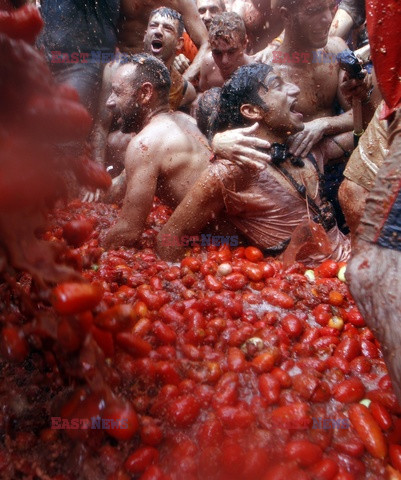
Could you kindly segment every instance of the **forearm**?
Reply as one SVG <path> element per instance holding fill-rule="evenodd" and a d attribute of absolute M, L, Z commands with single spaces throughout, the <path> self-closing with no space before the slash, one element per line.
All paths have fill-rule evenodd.
<path fill-rule="evenodd" d="M 198 52 L 192 63 L 182 76 L 190 82 L 193 82 L 199 74 L 201 65 L 204 58 L 210 50 L 210 47 L 208 41 L 206 43 L 202 44 L 198 51 Z"/>
<path fill-rule="evenodd" d="M 106 154 L 109 125 L 105 126 L 98 123 L 94 128 L 92 135 L 91 140 L 93 151 L 93 157 L 96 162 L 106 167 Z"/>
<path fill-rule="evenodd" d="M 324 135 L 327 136 L 337 135 L 338 134 L 353 130 L 353 119 L 352 110 L 350 110 L 338 116 L 327 117 L 320 119 L 322 120 Z"/>

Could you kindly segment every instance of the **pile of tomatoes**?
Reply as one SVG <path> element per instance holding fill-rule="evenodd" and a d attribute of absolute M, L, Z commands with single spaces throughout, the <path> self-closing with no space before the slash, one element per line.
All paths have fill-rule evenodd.
<path fill-rule="evenodd" d="M 4 478 L 140 480 L 318 480 L 401 479 L 401 413 L 378 344 L 357 309 L 344 282 L 344 266 L 328 260 L 313 270 L 298 263 L 285 268 L 280 261 L 265 257 L 257 247 L 191 247 L 180 263 L 172 264 L 159 260 L 152 248 L 155 236 L 171 212 L 156 200 L 142 239 L 144 247 L 106 251 L 99 247 L 98 235 L 118 214 L 117 206 L 74 203 L 54 213 L 51 226 L 43 238 L 60 246 L 60 260 L 79 270 L 86 282 L 66 282 L 55 287 L 50 294 L 40 290 L 25 273 L 4 276 L 0 294 L 5 304 L 0 308 L 2 371 L 0 426 L 0 471 Z M 104 419 L 103 429 L 72 428 L 80 419 Z"/>

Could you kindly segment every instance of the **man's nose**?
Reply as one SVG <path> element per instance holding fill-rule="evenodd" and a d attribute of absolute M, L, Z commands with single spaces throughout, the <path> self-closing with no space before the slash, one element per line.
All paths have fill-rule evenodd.
<path fill-rule="evenodd" d="M 287 83 L 287 91 L 288 95 L 296 97 L 300 94 L 300 89 L 296 84 L 292 83 Z"/>
<path fill-rule="evenodd" d="M 112 93 L 107 100 L 106 103 L 106 107 L 111 110 L 115 108 L 116 104 L 115 101 L 114 96 Z"/>
<path fill-rule="evenodd" d="M 204 19 L 211 20 L 212 18 L 212 16 L 209 10 L 206 10 L 206 11 L 204 15 Z"/>

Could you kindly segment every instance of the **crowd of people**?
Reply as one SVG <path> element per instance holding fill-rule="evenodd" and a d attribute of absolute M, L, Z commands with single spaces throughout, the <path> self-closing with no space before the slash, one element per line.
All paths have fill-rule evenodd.
<path fill-rule="evenodd" d="M 64 144 L 64 150 L 78 154 L 89 144 L 95 161 L 107 168 L 114 178 L 109 191 L 81 191 L 82 200 L 122 203 L 118 221 L 100 237 L 103 247 L 137 246 L 155 195 L 175 211 L 158 235 L 157 250 L 162 259 L 178 260 L 186 248 L 180 241 L 168 243 L 165 238 L 195 238 L 205 231 L 258 246 L 266 255 L 283 255 L 297 227 L 308 227 L 312 237 L 299 247 L 297 259 L 311 266 L 329 257 L 340 262 L 352 258 L 348 274 L 351 288 L 376 336 L 385 343 L 386 360 L 401 389 L 401 368 L 397 363 L 392 328 L 383 328 L 383 313 L 395 329 L 401 287 L 397 271 L 401 248 L 399 204 L 400 174 L 398 164 L 400 101 L 398 51 L 391 39 L 399 25 L 399 12 L 391 8 L 391 1 L 323 0 L 105 0 L 98 2 L 75 0 L 37 0 L 45 26 L 37 42 L 57 82 L 72 85 L 93 119 L 92 131 L 77 144 Z M 362 74 L 356 76 L 340 63 L 339 56 L 347 47 L 356 52 L 357 63 L 363 64 Z M 325 239 L 324 244 L 312 235 L 317 226 Z M 16 8 L 24 2 L 11 2 Z"/>

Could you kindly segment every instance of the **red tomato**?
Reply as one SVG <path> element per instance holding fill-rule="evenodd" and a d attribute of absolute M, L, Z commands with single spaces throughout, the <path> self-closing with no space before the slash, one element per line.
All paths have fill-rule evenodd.
<path fill-rule="evenodd" d="M 51 297 L 52 304 L 58 313 L 64 315 L 70 315 L 80 313 L 84 311 L 93 309 L 101 300 L 103 295 L 103 291 L 98 285 L 87 283 L 79 283 L 67 282 L 59 285 L 53 289 Z"/>
<path fill-rule="evenodd" d="M 315 269 L 317 276 L 324 278 L 332 278 L 336 276 L 339 268 L 338 264 L 335 261 L 331 260 L 326 260 L 320 265 Z"/>
<path fill-rule="evenodd" d="M 387 453 L 387 446 L 384 437 L 380 428 L 367 408 L 361 404 L 352 404 L 349 409 L 349 417 L 351 422 L 364 444 L 369 453 L 376 458 L 384 458 Z"/>
<path fill-rule="evenodd" d="M 335 386 L 333 391 L 334 397 L 337 401 L 345 403 L 351 403 L 360 401 L 364 397 L 365 389 L 363 383 L 357 378 L 350 378 L 340 383 Z"/>
<path fill-rule="evenodd" d="M 259 248 L 250 246 L 245 248 L 245 256 L 248 260 L 253 262 L 257 262 L 263 259 L 263 254 Z"/>
<path fill-rule="evenodd" d="M 131 454 L 129 455 L 124 464 L 125 469 L 132 474 L 139 473 L 145 470 L 150 466 L 150 464 L 158 460 L 159 455 L 158 450 L 152 447 L 140 447 Z"/>
<path fill-rule="evenodd" d="M 293 440 L 286 445 L 285 450 L 285 454 L 288 459 L 296 461 L 300 466 L 307 467 L 313 465 L 321 459 L 323 454 L 322 449 L 318 446 L 306 440 Z"/>

